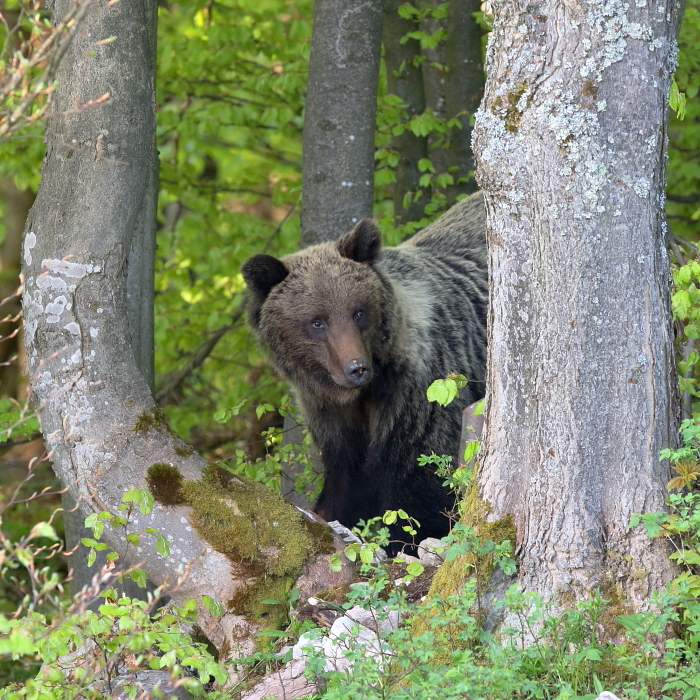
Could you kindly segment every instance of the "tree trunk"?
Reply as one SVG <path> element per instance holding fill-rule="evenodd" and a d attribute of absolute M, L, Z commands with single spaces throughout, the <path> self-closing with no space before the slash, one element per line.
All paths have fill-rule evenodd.
<path fill-rule="evenodd" d="M 438 173 L 450 172 L 455 182 L 445 188 L 448 206 L 452 206 L 459 195 L 476 191 L 476 180 L 469 173 L 474 171 L 474 161 L 471 145 L 472 128 L 469 117 L 475 113 L 483 96 L 484 78 L 481 57 L 481 31 L 472 15 L 481 8 L 481 0 L 450 0 L 446 17 L 438 19 L 430 17 L 421 22 L 421 29 L 429 35 L 443 29 L 447 36 L 434 47 L 422 50 L 427 60 L 422 65 L 427 105 L 434 115 L 446 121 L 455 118 L 460 121 L 461 127 L 452 128 L 446 136 L 440 135 L 447 142 L 430 150 L 430 157 Z M 443 4 L 440 0 L 427 0 L 426 4 L 438 7 Z M 437 138 L 433 135 L 430 142 L 435 143 Z"/>
<path fill-rule="evenodd" d="M 34 194 L 30 189 L 19 190 L 10 177 L 0 177 L 0 198 L 3 210 L 5 235 L 0 244 L 0 302 L 16 293 L 19 286 L 20 256 L 22 233 L 27 214 L 34 200 Z M 0 306 L 0 351 L 0 385 L 3 395 L 21 400 L 26 384 L 20 389 L 22 370 L 19 362 L 20 346 L 19 332 L 15 337 L 10 337 L 19 327 L 20 321 L 2 321 L 6 318 L 13 319 L 20 313 L 20 297 L 15 298 Z"/>
<path fill-rule="evenodd" d="M 376 101 L 381 47 L 383 0 L 315 0 L 303 138 L 301 230 L 300 248 L 335 239 L 353 228 L 359 219 L 372 217 L 373 208 L 374 146 Z M 302 469 L 292 460 L 281 474 L 281 491 L 289 501 L 301 507 L 312 508 L 310 500 L 295 491 L 295 482 Z M 301 428 L 296 419 L 288 414 L 284 422 L 284 444 L 298 443 L 302 440 Z M 322 474 L 320 459 L 315 455 L 315 471 Z"/>
<path fill-rule="evenodd" d="M 406 116 L 408 121 L 424 112 L 426 104 L 421 65 L 414 65 L 414 59 L 421 55 L 420 42 L 415 39 L 409 39 L 402 43 L 401 41 L 408 33 L 417 30 L 416 22 L 402 18 L 398 13 L 399 8 L 405 4 L 404 0 L 386 0 L 384 11 L 383 39 L 387 81 L 387 92 L 400 97 L 405 107 Z M 418 136 L 408 129 L 392 139 L 392 148 L 398 152 L 400 159 L 396 169 L 396 179 L 393 185 L 394 220 L 397 224 L 420 220 L 424 215 L 424 209 L 429 198 L 426 193 L 417 200 L 413 197 L 406 207 L 403 200 L 408 193 L 415 195 L 419 188 L 420 172 L 418 168 L 419 161 L 428 157 L 428 141 L 426 136 Z"/>
<path fill-rule="evenodd" d="M 358 220 L 372 215 L 373 197 L 373 163 L 377 85 L 381 43 L 383 0 L 315 0 L 303 140 L 301 232 L 301 247 L 337 238 L 351 229 Z"/>
<path fill-rule="evenodd" d="M 481 0 L 449 0 L 445 57 L 448 70 L 445 87 L 445 108 L 449 118 L 457 117 L 461 124 L 461 129 L 453 129 L 451 133 L 451 142 L 446 159 L 448 170 L 454 178 L 454 184 L 446 188 L 448 204 L 453 205 L 460 194 L 470 194 L 477 190 L 477 185 L 473 174 L 475 167 L 471 144 L 472 130 L 470 118 L 477 110 L 483 96 L 485 81 L 482 63 L 481 40 L 482 32 L 472 15 L 481 9 Z"/>
<path fill-rule="evenodd" d="M 158 153 L 154 142 L 148 153 L 151 163 L 150 176 L 147 181 L 141 200 L 127 263 L 127 311 L 131 344 L 137 366 L 146 380 L 153 396 L 155 391 L 153 318 L 154 312 L 154 280 L 156 237 L 156 210 L 158 198 L 158 178 L 159 166 Z M 92 538 L 92 532 L 83 526 L 85 515 L 80 507 L 76 509 L 77 503 L 69 491 L 63 493 L 64 527 L 67 550 L 77 547 L 69 563 L 73 570 L 71 581 L 71 594 L 75 594 L 91 582 L 92 578 L 106 563 L 107 551 L 97 552 L 96 559 L 90 568 L 87 564 L 88 549 L 80 543 L 82 538 Z M 134 598 L 146 599 L 146 591 L 127 578 L 119 587 L 122 594 Z M 155 25 L 149 35 L 153 43 L 151 56 L 155 56 Z M 155 65 L 149 70 L 155 81 Z M 149 581 L 149 589 L 153 587 Z"/>
<path fill-rule="evenodd" d="M 607 594 L 616 590 L 627 607 L 648 607 L 650 592 L 663 586 L 675 574 L 662 539 L 650 541 L 639 529 L 627 530 L 631 514 L 664 509 L 668 466 L 657 458 L 661 449 L 675 443 L 678 411 L 669 303 L 669 263 L 664 244 L 663 185 L 669 82 L 675 63 L 675 39 L 682 12 L 680 2 L 591 4 L 544 2 L 533 12 L 527 3 L 493 2 L 495 23 L 488 47 L 486 93 L 474 126 L 477 175 L 486 197 L 491 283 L 486 435 L 478 478 L 482 498 L 490 507 L 490 521 L 512 516 L 520 552 L 519 578 L 522 586 L 555 601 L 582 599 L 598 586 Z"/>
<path fill-rule="evenodd" d="M 23 251 L 25 331 L 28 372 L 55 471 L 86 513 L 116 512 L 125 489 L 143 487 L 150 466 L 176 467 L 183 479 L 198 481 L 204 461 L 174 435 L 154 406 L 150 388 L 138 368 L 130 338 L 130 322 L 127 311 L 127 263 L 135 232 L 145 219 L 155 156 L 154 61 L 155 1 L 135 0 L 96 8 L 70 48 L 60 68 L 53 115 L 48 124 L 41 186 L 27 221 Z M 232 656 L 254 650 L 253 636 L 263 624 L 231 602 L 246 594 L 254 577 L 232 550 L 218 551 L 195 531 L 206 500 L 201 497 L 189 507 L 158 504 L 148 516 L 134 513 L 124 529 L 105 528 L 104 538 L 129 564 L 143 560 L 143 570 L 153 582 L 176 584 L 185 568 L 191 569 L 174 596 L 177 600 L 206 594 L 220 600 L 226 612 L 216 619 L 201 607 L 200 625 L 212 642 Z M 322 583 L 323 559 L 311 548 L 298 559 L 301 577 L 295 584 L 310 596 L 316 578 Z M 129 549 L 123 535 L 140 532 L 145 527 L 155 527 L 170 541 L 170 556 L 157 555 L 154 538 L 144 534 L 138 547 Z M 232 491 L 218 491 L 217 503 L 235 515 L 240 502 Z M 110 91 L 110 101 L 99 107 L 78 111 L 74 107 Z M 71 0 L 59 0 L 56 11 L 60 18 Z M 299 513 L 290 506 L 284 517 L 299 518 Z M 113 35 L 115 42 L 97 43 Z"/>

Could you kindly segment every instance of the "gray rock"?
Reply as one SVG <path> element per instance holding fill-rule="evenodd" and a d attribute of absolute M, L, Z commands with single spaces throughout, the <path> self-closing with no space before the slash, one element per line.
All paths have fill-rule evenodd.
<path fill-rule="evenodd" d="M 447 548 L 447 544 L 441 540 L 434 538 L 427 538 L 418 545 L 417 550 L 420 562 L 425 565 L 430 566 L 438 566 L 442 564 L 444 560 L 444 552 Z"/>

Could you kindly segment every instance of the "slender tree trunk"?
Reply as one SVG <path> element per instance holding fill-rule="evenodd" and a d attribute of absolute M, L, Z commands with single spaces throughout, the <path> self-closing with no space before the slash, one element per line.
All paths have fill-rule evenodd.
<path fill-rule="evenodd" d="M 303 140 L 301 229 L 300 248 L 335 239 L 351 229 L 358 220 L 372 216 L 373 202 L 374 145 L 376 101 L 381 47 L 383 0 L 315 0 Z M 313 505 L 305 496 L 295 491 L 295 482 L 301 468 L 293 462 L 281 475 L 281 493 L 291 502 L 310 509 Z M 287 415 L 284 424 L 285 443 L 298 443 L 302 440 L 301 428 L 293 417 Z M 316 459 L 316 471 L 322 472 L 321 459 Z"/>
<path fill-rule="evenodd" d="M 405 4 L 404 0 L 386 0 L 384 11 L 383 41 L 388 93 L 398 96 L 405 105 L 406 116 L 409 121 L 424 112 L 426 105 L 421 65 L 414 65 L 414 59 L 421 55 L 420 42 L 415 39 L 409 39 L 402 43 L 402 39 L 409 33 L 417 29 L 416 23 L 401 17 L 398 13 L 399 8 Z M 418 168 L 419 161 L 428 157 L 428 141 L 426 136 L 418 136 L 408 129 L 392 139 L 392 148 L 398 152 L 400 159 L 396 169 L 396 178 L 393 188 L 394 220 L 398 223 L 420 220 L 424 214 L 424 208 L 429 199 L 426 192 L 417 201 L 414 196 L 406 207 L 403 200 L 408 193 L 415 195 L 419 188 L 420 172 Z"/>
<path fill-rule="evenodd" d="M 4 237 L 0 243 L 0 302 L 14 294 L 19 287 L 20 257 L 22 233 L 27 214 L 34 200 L 34 194 L 30 189 L 19 190 L 10 177 L 0 177 L 0 197 L 2 201 L 4 217 Z M 0 345 L 0 384 L 2 395 L 20 399 L 22 369 L 19 362 L 20 348 L 20 339 L 19 334 L 12 338 L 8 337 L 20 327 L 20 321 L 5 322 L 1 319 L 17 317 L 20 311 L 20 299 L 17 297 L 0 307 L 0 339 L 4 339 Z"/>
<path fill-rule="evenodd" d="M 445 49 L 445 58 L 448 69 L 445 87 L 445 109 L 449 118 L 457 117 L 461 124 L 461 129 L 456 128 L 451 131 L 451 142 L 447 157 L 447 167 L 454 179 L 454 184 L 447 187 L 448 204 L 453 205 L 460 194 L 468 194 L 476 191 L 477 185 L 473 174 L 475 167 L 471 144 L 472 132 L 470 117 L 475 114 L 483 97 L 485 77 L 483 70 L 481 54 L 481 30 L 473 16 L 481 7 L 481 0 L 450 0 L 448 9 L 447 34 Z"/>
<path fill-rule="evenodd" d="M 315 4 L 303 139 L 301 234 L 301 247 L 335 239 L 352 228 L 359 219 L 371 216 L 373 201 L 373 161 L 377 86 L 381 41 L 383 0 L 316 0 Z"/>
<path fill-rule="evenodd" d="M 491 286 L 486 436 L 478 478 L 482 497 L 491 506 L 490 520 L 513 517 L 520 554 L 519 578 L 523 587 L 555 600 L 584 598 L 594 587 L 618 591 L 627 606 L 647 607 L 650 592 L 663 586 L 674 574 L 662 539 L 649 541 L 638 529 L 627 530 L 631 514 L 663 509 L 669 467 L 658 459 L 659 451 L 675 442 L 678 410 L 669 303 L 669 264 L 664 243 L 663 188 L 669 81 L 675 62 L 675 40 L 682 12 L 681 2 L 592 3 L 544 2 L 534 11 L 527 3 L 492 2 L 495 22 L 488 49 L 486 93 L 474 127 L 477 175 L 486 197 Z"/>

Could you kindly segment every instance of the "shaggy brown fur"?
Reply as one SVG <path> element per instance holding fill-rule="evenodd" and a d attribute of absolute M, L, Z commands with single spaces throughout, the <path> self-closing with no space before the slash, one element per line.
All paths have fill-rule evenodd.
<path fill-rule="evenodd" d="M 421 522 L 419 538 L 445 535 L 450 525 L 444 513 L 453 506 L 452 499 L 431 466 L 419 467 L 417 457 L 432 452 L 457 456 L 462 408 L 483 396 L 485 376 L 487 283 L 483 201 L 479 193 L 459 203 L 429 227 L 396 248 L 381 248 L 379 233 L 372 221 L 364 220 L 336 243 L 325 243 L 279 259 L 266 255 L 254 255 L 241 268 L 250 291 L 249 320 L 261 343 L 268 348 L 274 364 L 293 386 L 307 425 L 322 455 L 327 476 L 316 510 L 327 520 L 337 519 L 348 527 L 390 509 L 402 508 Z M 462 373 L 471 381 L 458 399 L 445 408 L 426 402 L 425 391 L 431 382 L 452 372 Z"/>

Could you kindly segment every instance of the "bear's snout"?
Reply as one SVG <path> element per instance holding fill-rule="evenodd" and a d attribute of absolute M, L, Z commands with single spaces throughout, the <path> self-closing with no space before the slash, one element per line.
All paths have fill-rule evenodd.
<path fill-rule="evenodd" d="M 344 373 L 348 380 L 357 386 L 363 385 L 371 379 L 372 375 L 372 369 L 369 361 L 363 358 L 351 360 L 343 369 Z"/>

